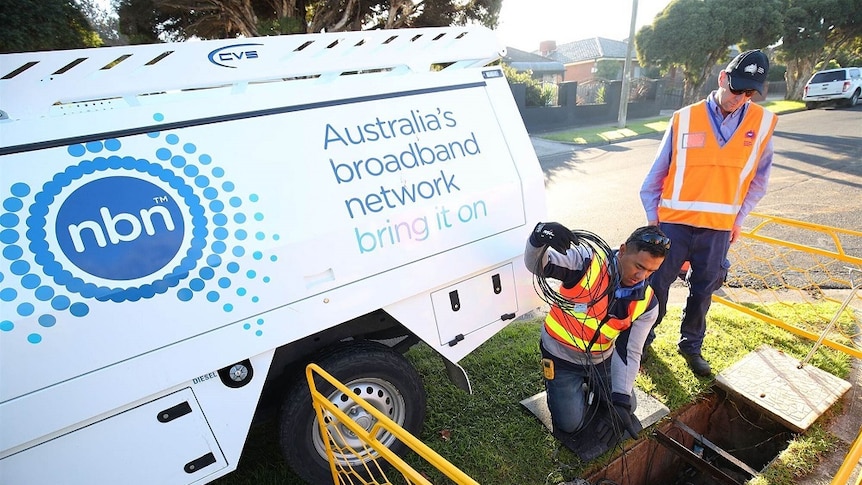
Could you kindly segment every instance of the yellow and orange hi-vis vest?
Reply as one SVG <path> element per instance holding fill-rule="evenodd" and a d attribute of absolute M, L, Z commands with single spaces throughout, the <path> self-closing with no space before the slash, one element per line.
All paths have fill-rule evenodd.
<path fill-rule="evenodd" d="M 654 293 L 650 286 L 646 286 L 643 300 L 631 300 L 628 309 L 628 315 L 620 319 L 607 314 L 609 299 L 606 293 L 610 279 L 604 259 L 597 255 L 592 258 L 590 266 L 580 281 L 571 288 L 560 287 L 560 294 L 574 304 L 574 309 L 565 311 L 556 305 L 552 306 L 545 320 L 545 329 L 550 336 L 572 349 L 585 352 L 595 335 L 595 341 L 590 349 L 594 353 L 601 353 L 610 348 L 619 333 L 629 328 L 632 322 L 646 311 Z M 586 303 L 595 301 L 592 306 Z"/>
<path fill-rule="evenodd" d="M 731 230 L 750 184 L 756 172 L 760 158 L 777 122 L 777 117 L 756 104 L 750 102 L 744 116 L 735 132 L 724 146 L 720 146 L 713 132 L 707 105 L 705 100 L 675 112 L 672 120 L 673 140 L 672 157 L 668 175 L 665 180 L 658 211 L 659 221 L 720 230 Z"/>

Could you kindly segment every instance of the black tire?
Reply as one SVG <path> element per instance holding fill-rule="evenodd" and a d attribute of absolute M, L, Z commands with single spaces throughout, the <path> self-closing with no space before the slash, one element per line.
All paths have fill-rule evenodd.
<path fill-rule="evenodd" d="M 325 352 L 313 361 L 347 387 L 415 436 L 419 435 L 425 418 L 426 397 L 420 376 L 408 361 L 399 353 L 382 344 L 366 341 L 354 341 Z M 332 478 L 316 415 L 311 404 L 310 392 L 303 372 L 286 392 L 282 403 L 280 419 L 280 444 L 286 463 L 302 478 L 312 485 L 331 485 Z M 362 420 L 364 428 L 369 429 L 374 422 L 373 417 L 351 401 L 344 402 L 339 398 L 343 395 L 323 379 L 318 379 L 315 383 L 319 392 L 334 402 L 349 415 L 351 410 L 356 412 L 355 422 Z M 365 469 L 361 464 L 376 457 L 376 453 L 358 458 L 351 455 L 336 455 L 336 460 L 348 464 L 359 472 Z M 378 439 L 398 454 L 404 450 L 404 444 L 387 433 Z M 350 436 L 344 427 L 343 435 L 350 442 Z"/>
<path fill-rule="evenodd" d="M 855 106 L 858 102 L 860 95 L 860 91 L 858 88 L 851 96 L 850 98 L 846 100 L 845 105 L 847 107 L 851 108 Z"/>
<path fill-rule="evenodd" d="M 805 108 L 808 110 L 816 109 L 817 107 L 817 103 L 813 102 L 805 102 Z"/>

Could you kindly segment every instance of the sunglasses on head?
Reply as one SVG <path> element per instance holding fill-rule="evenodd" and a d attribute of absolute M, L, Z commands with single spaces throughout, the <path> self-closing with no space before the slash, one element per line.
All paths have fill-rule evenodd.
<path fill-rule="evenodd" d="M 742 90 L 738 90 L 730 88 L 729 89 L 730 92 L 735 95 L 739 95 L 743 94 L 747 97 L 752 97 L 757 91 L 753 89 Z"/>
<path fill-rule="evenodd" d="M 636 240 L 646 243 L 662 247 L 669 250 L 671 246 L 671 241 L 669 237 L 652 234 L 644 234 L 637 237 Z"/>

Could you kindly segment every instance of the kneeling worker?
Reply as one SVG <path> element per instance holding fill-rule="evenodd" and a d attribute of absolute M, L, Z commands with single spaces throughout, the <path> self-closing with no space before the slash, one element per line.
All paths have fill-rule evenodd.
<path fill-rule="evenodd" d="M 642 428 L 633 413 L 636 406 L 633 387 L 640 365 L 643 345 L 658 313 L 658 302 L 646 280 L 662 263 L 670 247 L 670 240 L 655 225 L 637 228 L 617 250 L 613 250 L 599 237 L 585 231 L 571 231 L 558 222 L 538 223 L 530 235 L 524 257 L 526 266 L 536 277 L 537 290 L 551 307 L 541 331 L 540 345 L 548 407 L 551 414 L 555 436 L 585 460 L 593 459 L 625 438 L 625 432 L 635 439 Z M 547 279 L 557 280 L 562 284 L 557 291 L 548 284 Z"/>

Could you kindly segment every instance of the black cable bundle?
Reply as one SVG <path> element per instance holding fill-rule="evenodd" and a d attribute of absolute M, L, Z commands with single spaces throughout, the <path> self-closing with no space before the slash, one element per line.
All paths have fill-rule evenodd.
<path fill-rule="evenodd" d="M 583 230 L 571 230 L 572 234 L 577 238 L 578 244 L 574 248 L 582 247 L 589 249 L 593 255 L 602 258 L 607 262 L 608 272 L 610 279 L 605 291 L 595 294 L 589 293 L 590 299 L 586 303 L 589 307 L 604 298 L 608 297 L 608 307 L 610 308 L 615 298 L 614 290 L 619 286 L 620 277 L 616 259 L 613 253 L 613 249 L 599 236 L 589 231 Z M 558 307 L 567 312 L 573 310 L 574 304 L 569 299 L 562 297 L 559 293 L 546 279 L 541 268 L 542 261 L 537 262 L 539 266 L 535 272 L 534 286 L 535 290 L 542 300 L 550 305 Z M 584 276 L 589 278 L 590 267 L 586 265 Z"/>

